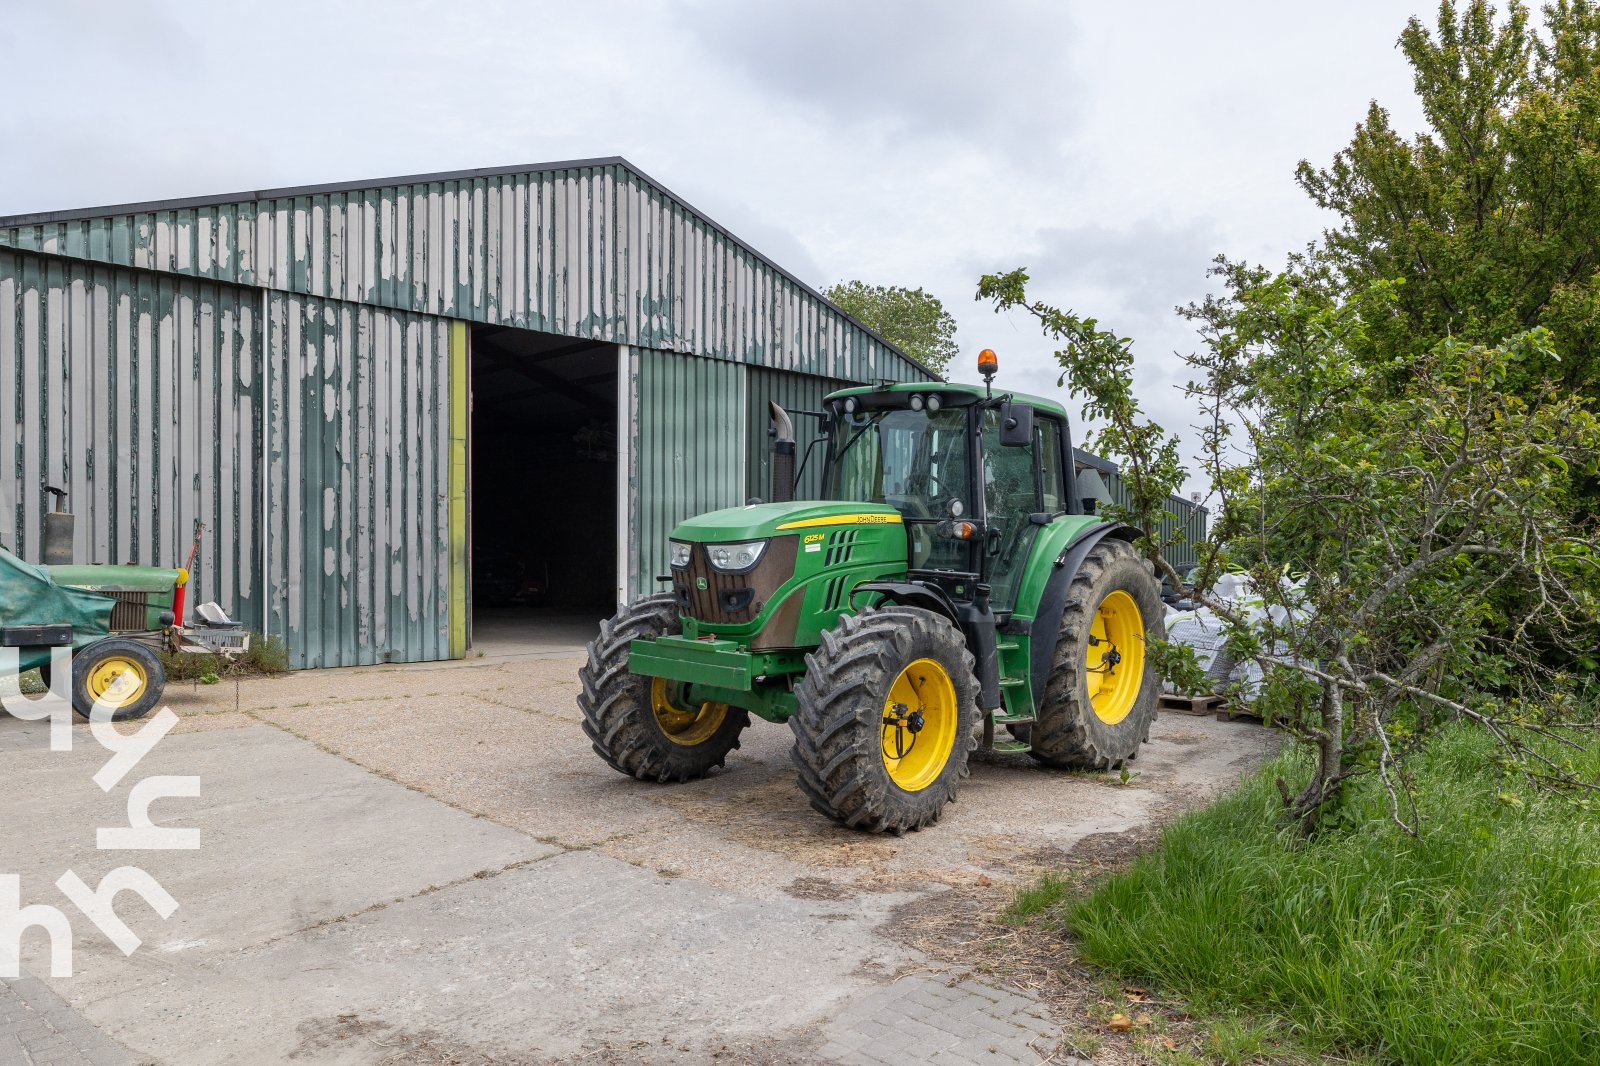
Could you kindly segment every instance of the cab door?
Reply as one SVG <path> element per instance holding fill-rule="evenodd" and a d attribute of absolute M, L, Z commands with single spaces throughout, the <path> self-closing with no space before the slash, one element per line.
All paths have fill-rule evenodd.
<path fill-rule="evenodd" d="M 1033 439 L 1029 446 L 1002 447 L 999 440 L 1000 412 L 993 408 L 984 411 L 981 435 L 986 533 L 984 548 L 987 557 L 992 610 L 998 614 L 1013 610 L 1018 587 L 1040 527 L 1029 519 L 1035 513 L 1055 514 L 1065 510 L 1066 493 L 1062 460 L 1062 426 L 1057 418 L 1036 413 Z"/>

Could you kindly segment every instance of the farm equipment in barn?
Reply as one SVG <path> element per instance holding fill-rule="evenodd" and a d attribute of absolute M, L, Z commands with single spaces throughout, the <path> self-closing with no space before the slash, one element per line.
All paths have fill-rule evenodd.
<path fill-rule="evenodd" d="M 774 499 L 690 517 L 670 534 L 670 592 L 635 601 L 603 624 L 581 672 L 583 725 L 597 752 L 611 767 L 640 779 L 667 782 L 700 777 L 722 764 L 753 715 L 790 726 L 800 786 L 814 809 L 851 827 L 900 833 L 930 825 L 952 799 L 979 742 L 999 752 L 1024 752 L 1051 768 L 1116 769 L 1137 755 L 1155 715 L 1160 686 L 1146 644 L 1165 635 L 1160 585 L 1133 543 L 1140 532 L 1092 513 L 1104 490 L 1093 470 L 1075 477 L 1066 412 L 1048 399 L 991 393 L 997 358 L 987 349 L 978 359 L 985 387 L 943 383 L 848 388 L 828 395 L 818 444 L 825 449 L 824 500 L 793 501 L 795 442 L 790 416 L 774 404 Z"/>
<path fill-rule="evenodd" d="M 140 718 L 159 704 L 166 680 L 159 652 L 198 652 L 234 656 L 248 650 L 248 633 L 212 602 L 196 607 L 194 624 L 184 625 L 188 568 L 72 563 L 73 524 L 62 490 L 46 486 L 45 492 L 56 495 L 58 509 L 46 515 L 43 555 L 48 565 L 33 566 L 0 546 L 0 648 L 15 649 L 17 673 L 38 667 L 45 683 L 50 686 L 58 649 L 70 649 L 68 691 L 74 711 L 88 719 L 98 701 L 116 721 Z"/>

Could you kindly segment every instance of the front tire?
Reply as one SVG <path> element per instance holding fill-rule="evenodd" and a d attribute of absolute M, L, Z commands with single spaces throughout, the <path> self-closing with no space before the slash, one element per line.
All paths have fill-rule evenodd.
<path fill-rule="evenodd" d="M 658 595 L 635 601 L 601 624 L 600 635 L 587 646 L 587 662 L 579 671 L 582 690 L 577 701 L 583 716 L 583 728 L 600 757 L 612 768 L 641 780 L 680 782 L 701 777 L 722 766 L 728 753 L 739 746 L 738 736 L 749 723 L 748 711 L 719 703 L 686 704 L 681 684 L 631 673 L 626 665 L 632 640 L 682 632 L 678 608 L 670 595 Z"/>
<path fill-rule="evenodd" d="M 1165 639 L 1164 609 L 1158 584 L 1132 544 L 1107 537 L 1091 549 L 1070 585 L 1052 667 L 1041 707 L 1028 737 L 1031 757 L 1053 768 L 1119 769 L 1148 738 L 1158 704 L 1160 681 L 1147 650 L 1148 641 Z"/>
<path fill-rule="evenodd" d="M 71 662 L 71 700 L 74 712 L 90 721 L 97 698 L 113 709 L 111 721 L 125 721 L 144 717 L 160 702 L 166 679 L 163 665 L 154 651 L 143 643 L 132 639 L 111 637 L 93 643 L 74 653 Z"/>
<path fill-rule="evenodd" d="M 973 660 L 958 629 L 946 619 L 926 610 L 894 606 L 844 616 L 806 659 L 807 671 L 797 690 L 798 710 L 789 720 L 794 737 L 792 756 L 802 790 L 815 810 L 854 829 L 899 834 L 935 823 L 966 775 L 978 716 Z"/>

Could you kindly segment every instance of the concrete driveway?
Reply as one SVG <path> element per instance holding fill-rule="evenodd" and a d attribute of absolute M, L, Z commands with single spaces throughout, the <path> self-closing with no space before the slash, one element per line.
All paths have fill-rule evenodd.
<path fill-rule="evenodd" d="M 169 687 L 168 704 L 182 721 L 110 795 L 91 780 L 108 754 L 78 725 L 72 752 L 49 752 L 46 727 L 0 715 L 0 766 L 5 767 L 0 872 L 20 874 L 22 902 L 67 906 L 54 881 L 70 868 L 92 887 L 112 868 L 130 863 L 150 872 L 180 905 L 166 921 L 126 892 L 116 910 L 145 943 L 128 957 L 79 914 L 74 977 L 50 977 L 45 934 L 34 929 L 23 940 L 24 978 L 0 989 L 0 1063 L 485 1063 L 630 1062 L 1039 1063 L 1055 1050 L 1061 1027 L 1044 1004 L 948 954 L 924 950 L 916 931 L 1003 908 L 1015 883 L 1067 858 L 1082 841 L 1132 832 L 1212 794 L 1265 757 L 1273 738 L 1258 727 L 1180 716 L 1160 720 L 1131 780 L 1043 771 L 1024 757 L 984 757 L 939 825 L 895 840 L 838 829 L 806 808 L 788 768 L 789 731 L 757 721 L 722 775 L 681 786 L 646 785 L 614 773 L 589 751 L 574 704 L 578 661 L 563 653 L 423 668 L 323 671 L 233 685 Z M 200 797 L 159 799 L 151 811 L 157 825 L 200 827 L 198 851 L 97 851 L 95 828 L 126 825 L 129 788 L 149 774 L 199 775 Z"/>

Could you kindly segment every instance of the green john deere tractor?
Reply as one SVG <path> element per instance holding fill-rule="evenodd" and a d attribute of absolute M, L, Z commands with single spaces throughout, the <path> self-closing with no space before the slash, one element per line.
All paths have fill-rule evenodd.
<path fill-rule="evenodd" d="M 1105 490 L 1094 473 L 1077 479 L 1065 410 L 1050 401 L 953 383 L 848 388 L 827 396 L 819 444 L 826 448 L 823 501 L 793 502 L 795 438 L 789 416 L 774 404 L 774 502 L 760 502 L 692 517 L 674 529 L 670 547 L 671 591 L 633 602 L 603 624 L 581 672 L 584 730 L 609 766 L 645 781 L 685 781 L 720 767 L 753 715 L 790 726 L 800 785 L 814 809 L 851 827 L 899 833 L 932 824 L 955 793 L 978 741 L 1000 752 L 1024 752 L 1052 768 L 1116 769 L 1135 756 L 1154 719 L 1159 686 L 1145 643 L 1165 635 L 1159 582 L 1131 542 L 1140 534 L 1092 513 Z M 989 383 L 998 361 L 985 349 L 978 366 Z"/>

